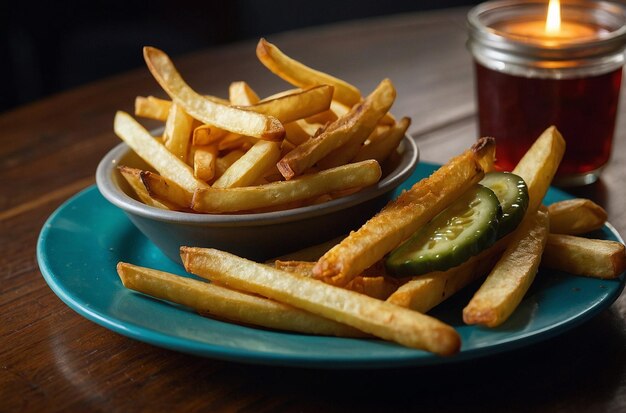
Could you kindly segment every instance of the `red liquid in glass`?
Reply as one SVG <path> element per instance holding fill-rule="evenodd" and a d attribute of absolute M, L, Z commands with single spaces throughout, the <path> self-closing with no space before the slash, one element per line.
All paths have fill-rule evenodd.
<path fill-rule="evenodd" d="M 567 146 L 563 160 L 556 176 L 568 176 L 587 173 L 596 170 L 606 164 L 610 155 L 612 139 L 614 131 L 622 74 L 622 68 L 597 76 L 568 79 L 547 79 L 519 77 L 495 71 L 475 63 L 480 136 L 493 136 L 497 142 L 497 167 L 502 170 L 512 170 L 523 155 L 544 130 L 551 125 L 555 125 L 565 138 Z"/>

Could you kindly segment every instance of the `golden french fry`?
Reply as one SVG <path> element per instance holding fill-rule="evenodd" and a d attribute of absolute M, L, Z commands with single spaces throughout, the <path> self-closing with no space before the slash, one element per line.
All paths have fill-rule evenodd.
<path fill-rule="evenodd" d="M 188 155 L 193 129 L 193 118 L 186 113 L 179 105 L 175 103 L 171 105 L 169 114 L 165 125 L 164 138 L 165 147 L 173 154 L 184 162 L 187 162 Z"/>
<path fill-rule="evenodd" d="M 590 239 L 575 236 L 558 234 L 549 234 L 541 265 L 550 268 L 573 274 L 605 279 L 616 278 L 626 270 L 626 254 L 624 245 L 614 241 Z"/>
<path fill-rule="evenodd" d="M 288 123 L 314 115 L 327 110 L 330 106 L 333 92 L 333 87 L 328 85 L 319 85 L 270 100 L 266 100 L 252 106 L 241 107 L 241 109 L 248 110 L 274 117 L 283 123 Z"/>
<path fill-rule="evenodd" d="M 367 159 L 374 159 L 381 163 L 390 156 L 390 155 L 398 146 L 404 137 L 410 125 L 410 118 L 404 117 L 393 126 L 390 129 L 388 133 L 378 139 L 368 143 L 360 148 L 360 149 L 352 161 L 359 161 Z"/>
<path fill-rule="evenodd" d="M 557 129 L 553 125 L 544 131 L 518 163 L 512 172 L 522 177 L 528 186 L 529 202 L 527 213 L 533 213 L 540 205 L 550 185 L 563 156 L 566 146 L 565 141 Z"/>
<path fill-rule="evenodd" d="M 137 96 L 135 100 L 135 116 L 147 118 L 162 121 L 166 121 L 169 113 L 172 102 L 167 100 L 161 99 L 151 96 L 145 97 Z"/>
<path fill-rule="evenodd" d="M 192 192 L 197 188 L 204 188 L 209 186 L 205 183 L 195 178 L 191 167 L 167 150 L 165 146 L 154 139 L 147 130 L 128 114 L 118 110 L 114 119 L 114 130 L 117 136 L 123 140 L 144 160 L 149 164 L 164 177 L 169 179 L 187 191 Z"/>
<path fill-rule="evenodd" d="M 213 144 L 217 142 L 221 139 L 227 136 L 230 133 L 222 129 L 217 128 L 211 125 L 204 124 L 194 128 L 192 136 L 192 146 L 205 146 Z"/>
<path fill-rule="evenodd" d="M 150 206 L 163 209 L 179 209 L 170 203 L 160 201 L 151 197 L 141 179 L 140 174 L 144 171 L 137 169 L 124 166 L 119 166 L 118 169 L 121 174 L 129 184 L 143 203 Z"/>
<path fill-rule="evenodd" d="M 394 278 L 382 275 L 359 275 L 354 278 L 347 284 L 343 288 L 363 294 L 381 300 L 385 300 L 397 289 L 400 284 L 399 280 Z M 292 273 L 296 273 L 302 276 L 313 278 L 313 268 L 316 262 L 308 261 L 290 261 L 276 260 L 273 264 L 274 268 Z"/>
<path fill-rule="evenodd" d="M 117 271 L 120 278 L 125 287 L 157 298 L 189 307 L 208 317 L 215 317 L 241 323 L 282 330 L 292 331 L 310 334 L 357 337 L 363 337 L 364 333 L 344 325 L 269 299 L 244 293 L 213 284 L 152 269 L 141 267 L 121 262 L 117 264 Z"/>
<path fill-rule="evenodd" d="M 283 140 L 283 143 L 287 142 L 291 143 L 294 147 L 299 145 L 305 142 L 311 138 L 310 134 L 296 122 L 293 122 L 284 124 L 285 129 L 286 133 L 285 140 Z"/>
<path fill-rule="evenodd" d="M 463 310 L 463 320 L 468 324 L 478 324 L 490 327 L 495 327 L 505 322 L 517 307 L 533 281 L 537 272 L 548 236 L 549 219 L 546 211 L 538 209 L 535 213 L 527 214 L 522 222 L 512 235 L 510 242 L 502 256 L 468 304 Z"/>
<path fill-rule="evenodd" d="M 342 80 L 322 72 L 313 69 L 287 56 L 274 45 L 261 38 L 257 46 L 256 53 L 259 60 L 272 72 L 286 81 L 296 86 L 303 88 L 309 87 L 315 85 L 330 85 L 334 87 L 334 92 L 333 99 L 338 101 L 350 108 L 361 100 L 361 96 L 360 92 L 357 88 Z"/>
<path fill-rule="evenodd" d="M 235 82 L 232 82 L 229 87 L 229 100 L 232 105 L 241 106 L 249 106 L 257 104 L 260 100 L 258 96 L 250 86 L 244 81 L 239 81 Z"/>
<path fill-rule="evenodd" d="M 360 229 L 352 233 L 318 260 L 315 269 L 315 275 L 326 282 L 337 285 L 345 285 L 355 276 L 381 259 L 389 252 L 406 240 L 417 230 L 445 208 L 485 175 L 480 163 L 490 163 L 482 158 L 491 158 L 492 163 L 496 144 L 492 138 L 482 138 L 470 149 L 451 160 L 428 177 L 420 181 L 389 204 L 380 212 L 363 225 Z"/>
<path fill-rule="evenodd" d="M 215 176 L 216 162 L 218 154 L 218 149 L 214 146 L 202 146 L 200 147 L 195 147 L 193 160 L 194 170 L 194 175 L 195 177 L 204 181 L 210 181 Z"/>
<path fill-rule="evenodd" d="M 329 125 L 322 134 L 305 142 L 283 157 L 278 163 L 278 167 L 282 175 L 287 179 L 291 179 L 307 170 L 325 156 L 349 141 L 357 138 L 363 142 L 375 127 L 379 119 L 389 110 L 395 98 L 395 89 L 389 80 L 385 79 L 378 86 L 363 102 L 353 108 L 348 114 Z"/>
<path fill-rule="evenodd" d="M 307 122 L 310 123 L 317 123 L 322 124 L 335 122 L 339 116 L 331 109 L 329 109 L 324 111 L 308 117 L 304 120 Z M 332 103 L 331 106 L 332 108 Z"/>
<path fill-rule="evenodd" d="M 574 235 L 583 234 L 601 228 L 607 220 L 608 216 L 605 210 L 599 205 L 588 199 L 582 199 L 578 198 L 554 203 L 547 208 L 550 216 L 550 233 Z"/>
<path fill-rule="evenodd" d="M 230 188 L 248 186 L 257 180 L 271 166 L 275 164 L 279 158 L 281 153 L 279 143 L 261 140 L 259 140 L 241 157 L 230 166 L 213 184 L 213 188 Z"/>
<path fill-rule="evenodd" d="M 229 152 L 223 156 L 217 158 L 216 162 L 215 175 L 214 179 L 218 178 L 237 160 L 242 157 L 246 153 L 240 149 L 236 149 Z"/>
<path fill-rule="evenodd" d="M 241 149 L 246 151 L 259 141 L 257 138 L 246 136 L 239 135 L 230 133 L 221 139 L 217 144 L 218 150 L 223 151 L 230 151 L 236 149 Z"/>
<path fill-rule="evenodd" d="M 324 193 L 354 187 L 360 187 L 372 185 L 380 179 L 381 174 L 380 165 L 375 161 L 371 160 L 330 169 L 318 173 L 305 175 L 289 181 L 281 181 L 255 186 L 232 188 L 204 188 L 195 193 L 193 199 L 193 209 L 200 212 L 211 212 L 218 213 L 251 210 L 286 204 L 301 200 L 309 199 Z"/>
<path fill-rule="evenodd" d="M 460 337 L 453 328 L 434 318 L 381 301 L 364 295 L 325 284 L 317 280 L 282 271 L 235 256 L 226 252 L 210 249 L 181 247 L 181 257 L 186 269 L 194 274 L 223 283 L 231 287 L 259 294 L 335 321 L 345 324 L 387 340 L 395 341 L 406 346 L 421 349 L 443 355 L 452 355 L 460 350 Z"/>
<path fill-rule="evenodd" d="M 191 204 L 193 193 L 190 192 L 184 189 L 172 181 L 164 177 L 149 171 L 141 171 L 140 176 L 142 182 L 151 197 L 166 203 L 176 205 L 183 208 L 189 208 Z"/>
<path fill-rule="evenodd" d="M 152 47 L 144 47 L 144 57 L 148 67 L 155 78 L 172 99 L 176 103 L 183 107 L 188 114 L 201 121 L 235 133 L 270 140 L 280 140 L 284 135 L 284 129 L 281 123 L 276 118 L 251 111 L 242 110 L 210 99 L 197 93 L 186 84 L 167 55 L 160 50 Z"/>

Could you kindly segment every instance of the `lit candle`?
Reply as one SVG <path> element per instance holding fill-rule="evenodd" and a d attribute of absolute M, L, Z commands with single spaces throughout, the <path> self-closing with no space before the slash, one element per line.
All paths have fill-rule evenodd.
<path fill-rule="evenodd" d="M 512 21 L 504 23 L 495 28 L 509 35 L 540 40 L 577 40 L 584 39 L 596 36 L 603 31 L 598 28 L 584 23 L 565 21 L 561 21 L 560 4 L 559 0 L 550 0 L 547 15 L 545 20 Z"/>

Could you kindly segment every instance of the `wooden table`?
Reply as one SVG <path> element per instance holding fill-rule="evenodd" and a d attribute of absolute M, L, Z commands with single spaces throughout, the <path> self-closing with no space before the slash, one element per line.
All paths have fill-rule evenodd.
<path fill-rule="evenodd" d="M 238 411 L 451 411 L 589 412 L 626 411 L 626 296 L 622 295 L 615 304 L 589 322 L 555 338 L 522 349 L 472 361 L 430 367 L 367 371 L 337 371 L 254 366 L 194 357 L 140 343 L 111 332 L 79 316 L 62 303 L 43 280 L 35 258 L 36 239 L 45 219 L 68 197 L 92 183 L 98 160 L 119 141 L 112 132 L 112 118 L 117 109 L 132 111 L 135 95 L 164 95 L 144 68 L 55 96 L 0 116 L 0 242 L 2 254 L 0 260 L 0 411 Z M 272 36 L 270 40 L 295 57 L 352 82 L 368 92 L 384 77 L 391 77 L 399 91 L 393 112 L 414 119 L 410 131 L 420 146 L 423 160 L 442 162 L 470 145 L 477 135 L 470 58 L 465 49 L 465 8 L 347 23 Z M 193 54 L 177 60 L 178 66 L 191 85 L 208 93 L 225 96 L 230 81 L 245 79 L 263 96 L 287 87 L 262 67 L 254 56 L 255 40 Z M 626 166 L 626 117 L 623 109 L 618 126 L 613 158 L 598 184 L 574 191 L 604 205 L 615 228 L 626 235 Z"/>

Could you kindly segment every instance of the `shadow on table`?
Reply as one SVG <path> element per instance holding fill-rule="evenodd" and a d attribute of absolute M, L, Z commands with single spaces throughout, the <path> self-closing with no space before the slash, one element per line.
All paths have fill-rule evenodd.
<path fill-rule="evenodd" d="M 623 350 L 626 342 L 626 332 L 613 308 L 599 315 L 595 320 L 547 342 L 501 355 L 455 364 L 402 369 L 362 371 L 330 371 L 238 366 L 234 374 L 245 374 L 253 376 L 259 393 L 265 393 L 270 398 L 276 395 L 294 394 L 291 399 L 298 400 L 298 409 L 305 411 L 343 411 L 347 410 L 370 411 L 401 410 L 438 411 L 472 411 L 472 407 L 481 412 L 500 411 L 557 411 L 567 406 L 567 411 L 572 411 L 572 406 L 580 405 L 580 411 L 605 411 L 603 403 L 609 403 L 626 372 L 626 354 Z"/>

